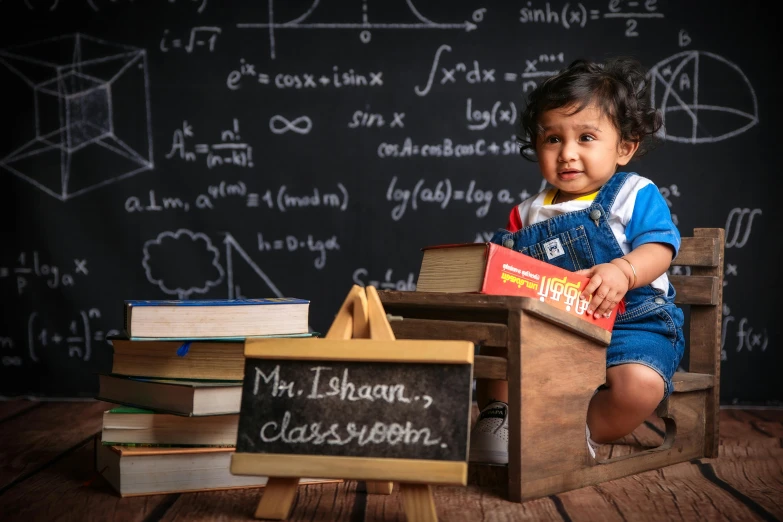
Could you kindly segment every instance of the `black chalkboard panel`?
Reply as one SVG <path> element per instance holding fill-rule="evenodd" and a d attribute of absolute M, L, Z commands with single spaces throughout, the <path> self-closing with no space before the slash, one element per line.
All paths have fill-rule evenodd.
<path fill-rule="evenodd" d="M 106 337 L 121 328 L 124 299 L 295 297 L 311 300 L 311 329 L 325 333 L 351 285 L 413 290 L 424 245 L 484 240 L 506 222 L 511 207 L 542 188 L 538 166 L 521 158 L 514 145 L 515 122 L 531 88 L 578 57 L 600 59 L 617 54 L 635 55 L 650 72 L 655 106 L 665 112 L 666 137 L 658 148 L 628 166 L 658 184 L 683 235 L 698 227 L 725 227 L 726 245 L 721 399 L 723 403 L 783 404 L 781 330 L 777 302 L 781 289 L 777 232 L 783 210 L 773 189 L 783 134 L 780 87 L 774 76 L 779 25 L 767 2 L 716 0 L 583 1 L 289 0 L 2 0 L 0 6 L 0 206 L 5 217 L 0 234 L 0 396 L 89 397 L 97 392 L 97 372 L 110 371 L 112 352 Z"/>
<path fill-rule="evenodd" d="M 463 461 L 467 459 L 468 426 L 471 388 L 471 365 L 332 361 L 290 361 L 247 359 L 236 453 L 263 453 Z"/>

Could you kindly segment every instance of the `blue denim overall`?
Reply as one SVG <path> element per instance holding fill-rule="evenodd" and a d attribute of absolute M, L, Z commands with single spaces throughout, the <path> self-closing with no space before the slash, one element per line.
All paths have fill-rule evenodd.
<path fill-rule="evenodd" d="M 571 271 L 590 268 L 597 264 L 607 263 L 624 254 L 610 227 L 608 217 L 620 189 L 630 174 L 625 172 L 615 174 L 599 191 L 591 205 L 585 209 L 564 214 L 525 227 L 514 233 L 501 229 L 494 234 L 491 241 L 543 261 Z M 648 285 L 631 290 L 625 296 L 625 312 L 617 316 L 607 352 L 607 367 L 628 363 L 643 364 L 653 369 L 662 376 L 665 384 L 665 398 L 672 392 L 672 377 L 683 355 L 684 341 L 682 330 L 684 319 L 683 312 L 674 304 L 675 290 L 670 284 L 666 295 Z"/>

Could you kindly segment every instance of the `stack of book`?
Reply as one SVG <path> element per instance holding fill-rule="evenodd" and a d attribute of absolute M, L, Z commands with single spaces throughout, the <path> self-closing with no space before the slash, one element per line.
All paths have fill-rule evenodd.
<path fill-rule="evenodd" d="M 99 391 L 96 398 L 119 405 L 104 413 L 101 441 L 97 448 L 96 469 L 121 496 L 264 486 L 267 477 L 231 475 L 229 467 L 236 443 L 244 368 L 244 340 L 253 337 L 315 336 L 309 329 L 309 301 L 291 298 L 270 299 L 167 301 L 124 301 L 124 336 L 111 339 L 114 352 L 111 373 L 99 375 Z"/>

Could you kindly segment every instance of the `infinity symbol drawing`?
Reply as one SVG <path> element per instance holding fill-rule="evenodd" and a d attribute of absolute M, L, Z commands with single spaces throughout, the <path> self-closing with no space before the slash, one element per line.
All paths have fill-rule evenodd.
<path fill-rule="evenodd" d="M 312 127 L 312 120 L 307 116 L 301 116 L 291 121 L 280 115 L 274 115 L 270 120 L 269 125 L 272 132 L 276 134 L 282 134 L 290 130 L 299 134 L 305 134 L 309 133 Z"/>

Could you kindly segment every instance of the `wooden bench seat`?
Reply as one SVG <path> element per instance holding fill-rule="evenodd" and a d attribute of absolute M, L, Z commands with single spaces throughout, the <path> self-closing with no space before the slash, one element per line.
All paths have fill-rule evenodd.
<path fill-rule="evenodd" d="M 476 355 L 474 362 L 474 378 L 480 378 L 498 380 L 507 380 L 507 359 L 502 357 L 486 356 Z M 698 390 L 705 390 L 713 387 L 715 380 L 713 375 L 689 372 L 676 372 L 673 377 L 672 381 L 674 385 L 674 392 L 684 392 Z"/>

